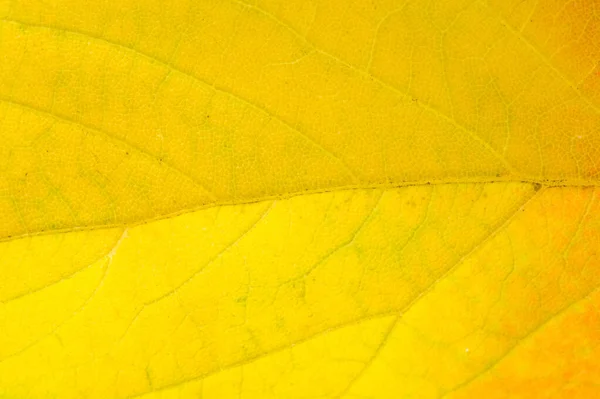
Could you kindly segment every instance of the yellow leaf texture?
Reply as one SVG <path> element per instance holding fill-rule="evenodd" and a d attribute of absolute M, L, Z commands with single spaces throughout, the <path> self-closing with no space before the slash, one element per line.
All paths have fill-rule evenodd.
<path fill-rule="evenodd" d="M 600 0 L 121 0 L 0 0 L 0 399 L 152 399 L 303 398 L 326 399 L 407 398 L 600 398 L 600 75 Z"/>

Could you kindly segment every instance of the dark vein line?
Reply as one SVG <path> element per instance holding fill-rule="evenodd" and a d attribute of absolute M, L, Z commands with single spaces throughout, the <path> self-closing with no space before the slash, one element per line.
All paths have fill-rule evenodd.
<path fill-rule="evenodd" d="M 115 228 L 129 228 L 171 218 L 215 207 L 226 207 L 252 204 L 275 200 L 285 200 L 301 196 L 305 196 L 357 190 L 375 190 L 379 189 L 390 190 L 400 189 L 408 187 L 417 187 L 429 185 L 455 185 L 478 184 L 504 184 L 508 183 L 527 184 L 547 188 L 563 188 L 575 187 L 584 188 L 600 186 L 600 181 L 589 181 L 581 179 L 564 180 L 560 179 L 552 180 L 518 179 L 507 177 L 498 178 L 494 177 L 475 177 L 455 180 L 433 179 L 422 181 L 409 180 L 402 182 L 391 182 L 356 185 L 350 185 L 312 189 L 268 195 L 240 200 L 223 201 L 214 203 L 202 204 L 198 206 L 183 209 L 140 220 L 82 226 L 77 226 L 64 228 L 22 233 L 0 237 L 0 243 L 31 237 L 53 234 L 67 234 L 72 232 L 91 231 Z"/>

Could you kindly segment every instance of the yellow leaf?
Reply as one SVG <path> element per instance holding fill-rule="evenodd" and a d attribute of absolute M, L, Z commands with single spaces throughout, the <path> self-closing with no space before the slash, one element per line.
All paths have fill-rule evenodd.
<path fill-rule="evenodd" d="M 236 0 L 87 2 L 80 0 L 0 1 L 0 399 L 261 398 L 468 398 L 595 397 L 599 395 L 600 221 L 600 19 L 598 0 L 482 0 L 386 0 L 328 1 Z"/>

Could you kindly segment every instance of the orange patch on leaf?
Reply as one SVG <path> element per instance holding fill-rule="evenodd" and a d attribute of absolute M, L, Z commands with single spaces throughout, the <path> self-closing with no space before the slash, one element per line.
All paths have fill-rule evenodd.
<path fill-rule="evenodd" d="M 519 346 L 507 355 L 503 361 L 459 392 L 454 393 L 451 398 L 514 398 L 553 397 L 592 398 L 598 395 L 598 381 L 597 377 L 600 373 L 600 364 L 597 360 L 600 356 L 600 349 L 597 338 L 600 327 L 600 293 L 597 289 L 587 297 L 572 305 L 545 324 L 543 324 Z M 597 262 L 591 267 L 600 267 Z"/>

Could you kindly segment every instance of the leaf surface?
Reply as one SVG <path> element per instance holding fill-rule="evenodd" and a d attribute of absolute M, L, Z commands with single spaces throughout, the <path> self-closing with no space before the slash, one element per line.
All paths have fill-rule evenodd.
<path fill-rule="evenodd" d="M 0 2 L 0 228 L 0 398 L 345 398 L 592 397 L 596 395 L 600 227 L 598 180 L 600 152 L 600 24 L 597 1 L 362 1 L 173 1 L 135 0 L 93 5 L 78 0 Z"/>

